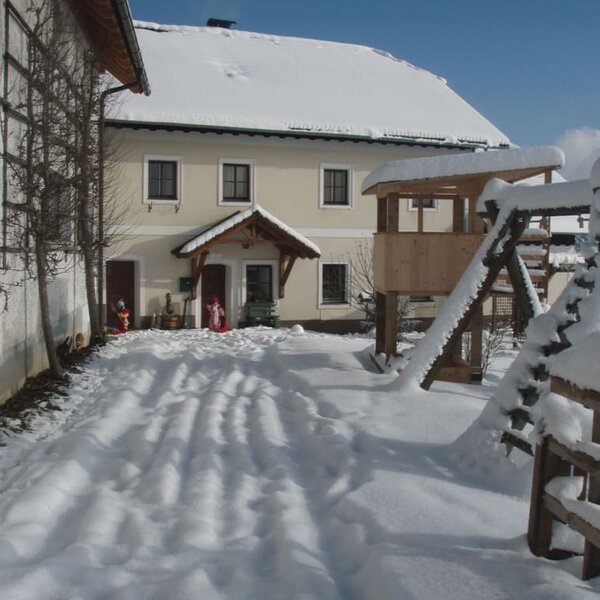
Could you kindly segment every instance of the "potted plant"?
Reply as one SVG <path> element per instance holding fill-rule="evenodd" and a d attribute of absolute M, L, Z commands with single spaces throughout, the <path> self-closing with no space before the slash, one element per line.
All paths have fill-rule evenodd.
<path fill-rule="evenodd" d="M 167 292 L 166 296 L 165 311 L 161 318 L 161 329 L 177 329 L 179 326 L 179 315 L 174 314 L 174 309 L 172 305 L 171 294 Z"/>

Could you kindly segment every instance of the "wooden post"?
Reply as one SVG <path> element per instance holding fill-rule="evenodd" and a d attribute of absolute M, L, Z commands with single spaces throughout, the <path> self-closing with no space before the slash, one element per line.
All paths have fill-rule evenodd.
<path fill-rule="evenodd" d="M 381 354 L 386 352 L 386 347 L 385 308 L 386 294 L 377 291 L 375 295 L 376 299 L 376 316 L 375 320 L 376 332 L 376 347 L 375 351 L 377 355 Z"/>
<path fill-rule="evenodd" d="M 586 539 L 584 550 L 584 557 L 582 575 L 583 579 L 588 579 L 600 575 L 600 548 L 592 544 Z M 596 504 L 600 504 L 600 474 L 597 470 L 589 473 L 588 478 L 588 502 Z M 600 443 L 600 414 L 594 410 L 593 416 L 592 435 L 592 442 L 596 443 Z"/>
<path fill-rule="evenodd" d="M 468 199 L 468 233 L 484 233 L 484 223 L 483 219 L 478 216 L 476 212 L 476 207 L 477 201 L 479 194 L 475 195 L 471 195 Z"/>
<path fill-rule="evenodd" d="M 385 296 L 385 349 L 386 359 L 396 354 L 397 330 L 397 317 L 398 293 L 388 291 Z"/>
<path fill-rule="evenodd" d="M 471 376 L 471 381 L 481 383 L 483 375 L 482 363 L 483 347 L 483 329 L 484 325 L 483 304 L 481 304 L 475 312 L 471 321 L 471 354 L 470 358 Z"/>
<path fill-rule="evenodd" d="M 548 450 L 548 440 L 546 436 L 541 444 L 537 445 L 535 455 L 528 529 L 527 533 L 529 548 L 534 555 L 547 557 L 551 555 L 552 522 L 553 518 L 551 513 L 546 507 L 543 500 L 545 487 L 548 482 L 563 472 L 568 465 L 559 457 Z"/>
<path fill-rule="evenodd" d="M 387 359 L 396 351 L 397 325 L 397 293 L 386 290 L 376 290 L 376 354 L 385 353 Z M 378 197 L 377 232 L 397 232 L 399 215 L 399 196 L 396 192 L 383 197 Z"/>
<path fill-rule="evenodd" d="M 453 200 L 453 210 L 452 231 L 455 232 L 463 233 L 465 230 L 464 199 L 460 196 L 457 195 Z"/>

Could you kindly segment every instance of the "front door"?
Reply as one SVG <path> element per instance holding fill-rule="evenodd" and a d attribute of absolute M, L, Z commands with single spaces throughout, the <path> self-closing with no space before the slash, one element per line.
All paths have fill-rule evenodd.
<path fill-rule="evenodd" d="M 226 300 L 225 295 L 226 269 L 225 265 L 216 264 L 205 265 L 202 271 L 202 275 L 201 290 L 202 288 L 201 299 L 202 304 L 201 311 L 201 327 L 208 327 L 208 314 L 206 306 L 212 296 L 218 296 L 221 305 L 225 311 L 226 317 L 229 322 L 229 317 L 227 314 Z"/>
<path fill-rule="evenodd" d="M 116 316 L 113 309 L 119 299 L 124 300 L 130 312 L 129 320 L 130 328 L 133 328 L 135 321 L 135 261 L 117 260 L 106 262 L 106 291 L 107 305 L 106 309 L 107 315 L 106 319 L 108 323 L 116 323 Z"/>

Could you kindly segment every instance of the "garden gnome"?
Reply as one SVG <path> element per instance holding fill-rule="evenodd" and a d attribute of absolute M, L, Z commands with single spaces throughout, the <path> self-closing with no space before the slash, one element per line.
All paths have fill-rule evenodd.
<path fill-rule="evenodd" d="M 116 304 L 116 311 L 118 319 L 118 325 L 117 329 L 118 333 L 126 333 L 129 328 L 129 320 L 130 312 L 125 303 L 123 299 L 119 299 Z"/>

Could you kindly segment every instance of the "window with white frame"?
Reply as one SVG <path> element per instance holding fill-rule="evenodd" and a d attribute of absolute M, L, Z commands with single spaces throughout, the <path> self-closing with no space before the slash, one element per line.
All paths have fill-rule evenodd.
<path fill-rule="evenodd" d="M 434 212 L 438 210 L 438 201 L 433 198 L 421 198 L 420 201 L 423 207 L 423 210 L 429 212 Z M 408 199 L 408 210 L 413 211 L 417 211 L 419 204 L 419 199 L 413 199 Z"/>
<path fill-rule="evenodd" d="M 144 203 L 156 203 L 175 204 L 180 203 L 182 198 L 181 181 L 181 167 L 182 161 L 180 156 L 162 155 L 146 155 L 144 158 Z"/>
<path fill-rule="evenodd" d="M 321 263 L 320 282 L 320 305 L 345 305 L 349 303 L 350 292 L 349 287 L 349 264 L 341 262 L 334 262 L 330 263 Z"/>
<path fill-rule="evenodd" d="M 219 204 L 236 204 L 245 205 L 252 204 L 254 199 L 254 161 L 243 159 L 220 159 L 219 164 Z"/>
<path fill-rule="evenodd" d="M 352 188 L 353 172 L 352 167 L 348 165 L 332 164 L 321 164 L 320 191 L 320 206 L 328 208 L 350 208 L 352 205 Z"/>
<path fill-rule="evenodd" d="M 273 266 L 270 264 L 246 264 L 246 302 L 273 302 Z"/>

